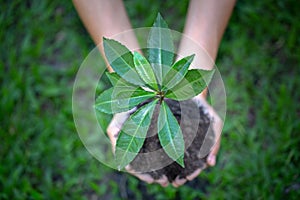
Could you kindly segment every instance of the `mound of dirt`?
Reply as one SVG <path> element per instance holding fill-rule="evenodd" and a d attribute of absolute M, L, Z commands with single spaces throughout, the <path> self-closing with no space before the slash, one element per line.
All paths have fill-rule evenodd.
<path fill-rule="evenodd" d="M 210 127 L 211 119 L 201 106 L 196 105 L 192 100 L 182 101 L 180 102 L 166 98 L 166 102 L 180 125 L 183 135 L 185 143 L 185 149 L 184 160 L 185 168 L 183 168 L 169 157 L 164 151 L 159 141 L 157 131 L 157 122 L 159 111 L 158 106 L 156 106 L 148 132 L 144 144 L 139 153 L 136 157 L 130 164 L 133 169 L 138 172 L 150 174 L 154 179 L 158 179 L 164 175 L 166 175 L 170 183 L 178 176 L 183 178 L 191 174 L 197 169 L 205 167 L 206 159 L 207 156 L 200 155 L 200 150 L 207 132 L 210 131 L 209 137 L 206 137 L 205 146 L 210 146 L 214 144 L 215 136 Z M 144 102 L 137 107 L 140 107 L 149 102 Z"/>

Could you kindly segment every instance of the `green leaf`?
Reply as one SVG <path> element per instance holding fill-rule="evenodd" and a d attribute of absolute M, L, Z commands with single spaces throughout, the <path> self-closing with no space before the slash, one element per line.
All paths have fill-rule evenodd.
<path fill-rule="evenodd" d="M 108 78 L 113 86 L 119 88 L 119 89 L 122 88 L 140 88 L 140 87 L 127 81 L 117 74 L 118 73 L 113 72 L 109 73 L 110 72 L 106 72 L 106 74 Z"/>
<path fill-rule="evenodd" d="M 210 82 L 215 70 L 207 70 L 193 69 L 188 71 L 186 75 L 178 84 L 174 86 L 172 90 L 170 90 L 166 93 L 165 97 L 170 98 L 176 100 L 180 100 L 180 101 L 189 99 L 199 94 L 206 88 L 209 83 Z"/>
<path fill-rule="evenodd" d="M 123 45 L 117 41 L 105 38 L 103 38 L 104 51 L 107 59 L 109 63 L 115 72 L 120 76 L 129 82 L 140 86 L 144 85 L 144 83 L 140 78 L 137 72 L 136 72 L 133 60 L 133 56 L 131 52 Z"/>
<path fill-rule="evenodd" d="M 135 67 L 137 71 L 141 78 L 142 79 L 143 79 L 145 83 L 151 87 L 152 89 L 157 90 L 158 90 L 158 87 L 155 75 L 153 70 L 151 66 L 145 57 L 138 53 L 139 52 L 134 52 L 134 61 Z"/>
<path fill-rule="evenodd" d="M 119 81 L 122 79 L 117 73 L 113 72 L 109 73 L 110 72 L 106 72 L 106 75 L 113 86 L 115 86 L 118 82 Z"/>
<path fill-rule="evenodd" d="M 154 70 L 157 80 L 160 85 L 162 84 L 162 80 L 167 71 L 166 67 L 172 65 L 174 57 L 174 46 L 173 41 L 171 36 L 171 32 L 167 24 L 163 19 L 159 13 L 154 24 L 150 31 L 147 43 L 148 53 L 149 62 L 150 62 Z"/>
<path fill-rule="evenodd" d="M 167 104 L 163 101 L 160 107 L 160 111 L 158 119 L 158 134 L 160 142 L 163 148 L 169 157 L 170 157 L 183 167 L 184 167 L 184 163 L 183 159 L 184 155 L 184 142 L 182 133 L 179 125 L 176 119 L 169 108 Z"/>
<path fill-rule="evenodd" d="M 123 168 L 129 164 L 136 156 L 142 147 L 148 131 L 153 113 L 156 104 L 158 100 L 155 100 L 145 105 L 140 108 L 133 114 L 129 118 L 124 124 L 117 139 L 115 156 L 118 166 L 119 170 Z"/>
<path fill-rule="evenodd" d="M 185 57 L 173 64 L 173 65 L 170 69 L 166 75 L 163 80 L 163 90 L 166 90 L 171 89 L 178 83 L 182 80 L 188 71 L 188 69 L 193 60 L 195 55 L 193 53 L 193 55 Z"/>
<path fill-rule="evenodd" d="M 95 106 L 97 110 L 110 114 L 122 112 L 127 111 L 131 109 L 140 103 L 150 98 L 152 98 L 156 95 L 155 93 L 146 91 L 141 88 L 129 83 L 128 83 L 124 80 L 120 79 L 114 87 L 109 89 L 105 91 L 101 94 L 99 96 L 96 100 L 96 102 Z"/>

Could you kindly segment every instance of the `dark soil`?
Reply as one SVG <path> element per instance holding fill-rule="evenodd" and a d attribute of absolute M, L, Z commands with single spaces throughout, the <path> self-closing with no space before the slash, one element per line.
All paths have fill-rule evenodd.
<path fill-rule="evenodd" d="M 183 178 L 191 174 L 197 169 L 205 167 L 206 159 L 207 156 L 200 156 L 200 149 L 208 130 L 211 131 L 209 127 L 211 121 L 208 115 L 204 112 L 203 107 L 196 105 L 193 101 L 189 100 L 180 102 L 166 98 L 166 101 L 181 127 L 185 143 L 185 151 L 184 160 L 185 168 L 183 168 L 178 164 L 170 159 L 160 144 L 157 133 L 157 121 L 159 110 L 157 106 L 154 112 L 149 130 L 143 146 L 137 156 L 130 164 L 133 169 L 138 172 L 150 174 L 155 179 L 159 179 L 162 175 L 166 175 L 170 183 L 178 176 Z M 214 133 L 213 136 L 208 140 L 208 144 L 212 146 L 214 139 Z M 137 107 L 139 107 L 147 103 L 146 101 Z"/>

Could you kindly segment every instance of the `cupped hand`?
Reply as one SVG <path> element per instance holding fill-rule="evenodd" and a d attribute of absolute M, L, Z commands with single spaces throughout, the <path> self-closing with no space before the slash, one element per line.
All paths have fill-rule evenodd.
<path fill-rule="evenodd" d="M 223 121 L 221 119 L 215 111 L 208 103 L 205 98 L 203 94 L 199 94 L 199 95 L 193 98 L 193 100 L 198 106 L 202 106 L 204 110 L 204 112 L 207 112 L 211 119 L 213 132 L 214 132 L 216 137 L 216 141 L 212 149 L 208 155 L 206 160 L 206 164 L 203 167 L 196 170 L 192 173 L 184 178 L 180 178 L 178 175 L 176 178 L 172 183 L 173 187 L 178 187 L 184 184 L 188 181 L 190 181 L 197 177 L 202 171 L 204 169 L 207 167 L 211 166 L 215 166 L 216 162 L 216 157 L 220 147 L 220 143 L 221 137 L 220 137 L 223 125 Z"/>
<path fill-rule="evenodd" d="M 120 131 L 125 121 L 129 118 L 130 114 L 131 114 L 136 111 L 136 108 L 133 109 L 129 111 L 115 114 L 109 125 L 107 129 L 107 133 L 111 142 L 112 146 L 112 151 L 115 152 L 116 142 Z M 155 179 L 151 176 L 148 174 L 136 172 L 135 170 L 131 168 L 130 164 L 125 167 L 125 168 L 129 173 L 135 176 L 141 180 L 146 182 L 147 183 L 151 184 L 152 183 L 157 183 L 164 187 L 168 186 L 169 183 L 168 178 L 164 175 L 159 179 Z"/>

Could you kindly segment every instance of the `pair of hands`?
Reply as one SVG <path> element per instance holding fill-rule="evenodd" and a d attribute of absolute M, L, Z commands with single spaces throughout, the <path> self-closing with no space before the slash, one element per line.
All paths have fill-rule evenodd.
<path fill-rule="evenodd" d="M 207 102 L 201 94 L 193 98 L 193 101 L 197 104 L 203 107 L 204 111 L 208 113 L 212 120 L 212 127 L 217 139 L 216 143 L 207 157 L 206 164 L 204 168 L 200 168 L 196 170 L 191 174 L 183 178 L 176 177 L 176 179 L 171 183 L 174 187 L 178 187 L 182 185 L 188 181 L 190 181 L 197 177 L 201 172 L 201 171 L 208 166 L 214 166 L 216 162 L 216 156 L 220 147 L 220 138 L 218 137 L 221 133 L 223 122 L 211 106 Z M 115 148 L 118 135 L 124 123 L 130 115 L 130 113 L 135 112 L 134 108 L 133 110 L 126 112 L 115 114 L 107 129 L 107 132 L 111 142 L 113 152 L 115 152 Z M 157 183 L 164 187 L 168 186 L 169 182 L 166 176 L 164 175 L 159 179 L 154 179 L 148 174 L 138 173 L 133 170 L 129 164 L 125 169 L 133 175 L 137 177 L 141 180 L 146 182 L 150 184 L 153 183 Z"/>

